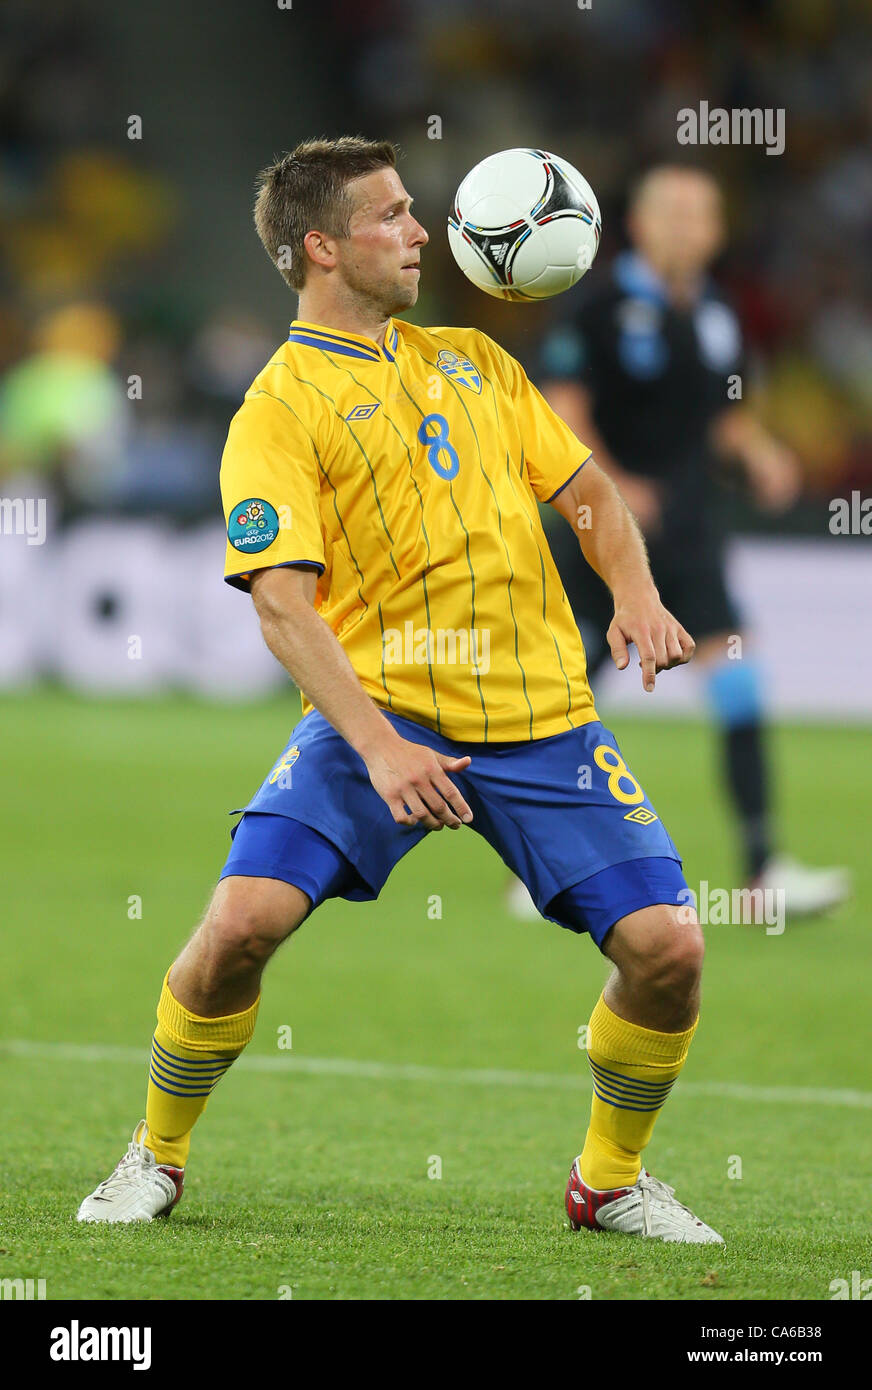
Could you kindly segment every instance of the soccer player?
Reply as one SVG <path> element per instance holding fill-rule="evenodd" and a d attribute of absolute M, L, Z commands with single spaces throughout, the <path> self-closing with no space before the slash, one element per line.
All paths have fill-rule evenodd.
<path fill-rule="evenodd" d="M 304 143 L 263 172 L 255 209 L 256 230 L 299 302 L 299 318 L 248 392 L 230 427 L 220 476 L 228 533 L 225 579 L 252 596 L 266 642 L 304 694 L 304 715 L 235 828 L 232 847 L 205 918 L 164 978 L 157 1009 L 145 1113 L 119 1166 L 78 1209 L 80 1221 L 130 1222 L 167 1214 L 180 1198 L 193 1127 L 216 1083 L 253 1036 L 264 967 L 278 946 L 328 898 L 375 899 L 397 861 L 427 834 L 445 829 L 479 832 L 523 880 L 544 916 L 576 933 L 588 933 L 615 968 L 589 1020 L 589 1056 L 594 1092 L 584 1149 L 572 1165 L 565 1200 L 571 1224 L 678 1242 L 723 1242 L 644 1169 L 641 1155 L 686 1058 L 697 1023 L 703 940 L 687 898 L 677 850 L 610 733 L 599 721 L 586 677 L 584 649 L 541 526 L 537 501 L 549 502 L 571 522 L 589 505 L 596 524 L 579 536 L 586 558 L 609 584 L 616 605 L 608 636 L 618 668 L 626 669 L 635 643 L 645 689 L 654 690 L 656 674 L 690 659 L 694 641 L 658 597 L 637 526 L 613 484 L 505 351 L 474 329 L 415 327 L 394 317 L 416 303 L 426 232 L 414 216 L 390 144 L 347 138 Z"/>
<path fill-rule="evenodd" d="M 761 671 L 750 646 L 744 647 L 743 623 L 724 576 L 724 539 L 712 477 L 720 456 L 739 461 L 759 505 L 774 512 L 794 502 L 801 484 L 794 456 L 762 427 L 734 389 L 745 375 L 741 330 L 736 316 L 705 272 L 724 243 L 724 218 L 719 190 L 712 176 L 696 168 L 666 165 L 650 169 L 632 189 L 627 223 L 632 249 L 615 260 L 609 280 L 546 337 L 541 354 L 542 391 L 556 411 L 593 448 L 598 464 L 618 486 L 645 535 L 654 579 L 668 607 L 681 614 L 697 641 L 695 664 L 701 670 L 710 711 L 720 733 L 725 777 L 741 830 L 745 874 L 749 887 L 783 891 L 786 913 L 798 917 L 832 908 L 851 893 L 845 869 L 813 869 L 778 851 L 772 820 Z M 605 637 L 612 615 L 610 591 L 584 561 L 566 528 L 558 527 L 550 538 L 560 573 L 585 638 L 590 677 L 610 654 Z M 534 913 L 527 892 L 516 882 L 508 899 L 520 916 Z"/>

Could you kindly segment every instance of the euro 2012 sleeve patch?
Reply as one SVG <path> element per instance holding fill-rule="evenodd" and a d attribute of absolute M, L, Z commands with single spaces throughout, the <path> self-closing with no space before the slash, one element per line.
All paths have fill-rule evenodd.
<path fill-rule="evenodd" d="M 231 545 L 238 551 L 248 554 L 261 552 L 270 546 L 276 539 L 279 533 L 279 519 L 276 509 L 268 502 L 262 499 L 251 498 L 243 501 L 232 509 L 228 525 L 228 538 Z"/>

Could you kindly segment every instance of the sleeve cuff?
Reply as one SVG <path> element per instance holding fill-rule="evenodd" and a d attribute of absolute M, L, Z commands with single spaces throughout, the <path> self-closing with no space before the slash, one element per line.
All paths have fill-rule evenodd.
<path fill-rule="evenodd" d="M 300 559 L 276 564 L 252 567 L 252 570 L 239 574 L 225 574 L 224 579 L 225 583 L 244 592 L 250 592 L 250 581 L 252 573 L 268 569 L 292 567 L 315 569 L 319 575 L 324 572 L 325 567 L 322 562 L 311 560 Z"/>
<path fill-rule="evenodd" d="M 566 488 L 582 469 L 592 456 L 592 450 L 587 456 L 560 486 L 556 491 L 547 498 L 543 499 L 546 503 L 550 503 Z"/>

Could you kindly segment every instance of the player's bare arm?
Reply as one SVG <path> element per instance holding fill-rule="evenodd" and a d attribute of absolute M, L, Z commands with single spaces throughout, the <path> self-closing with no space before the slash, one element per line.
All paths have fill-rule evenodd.
<path fill-rule="evenodd" d="M 644 690 L 654 691 L 656 673 L 690 661 L 695 644 L 681 624 L 662 604 L 652 577 L 641 532 L 613 482 L 591 458 L 562 491 L 554 498 L 552 504 L 576 531 L 585 559 L 607 584 L 615 600 L 615 615 L 607 634 L 612 657 L 620 671 L 629 665 L 628 643 L 635 644 L 639 655 Z M 579 517 L 591 517 L 591 525 L 579 527 Z"/>
<path fill-rule="evenodd" d="M 289 566 L 259 571 L 252 576 L 251 592 L 267 645 L 311 703 L 363 759 L 373 785 L 398 824 L 417 825 L 430 830 L 455 829 L 472 819 L 472 812 L 447 772 L 464 770 L 471 758 L 452 758 L 405 739 L 396 732 L 364 690 L 337 638 L 314 608 L 317 580 L 313 571 Z"/>
<path fill-rule="evenodd" d="M 662 506 L 661 490 L 657 482 L 626 470 L 609 450 L 594 421 L 591 394 L 580 382 L 555 379 L 542 384 L 542 392 L 551 407 L 564 421 L 578 438 L 585 441 L 591 449 L 600 469 L 612 479 L 643 532 L 650 533 L 659 530 Z"/>

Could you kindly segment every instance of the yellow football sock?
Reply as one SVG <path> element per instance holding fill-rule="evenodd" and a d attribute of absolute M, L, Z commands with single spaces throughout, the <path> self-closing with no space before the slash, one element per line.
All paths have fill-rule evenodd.
<path fill-rule="evenodd" d="M 169 971 L 165 977 L 157 1011 L 157 1027 L 153 1036 L 146 1109 L 147 1132 L 145 1142 L 160 1164 L 183 1168 L 187 1159 L 193 1126 L 203 1111 L 213 1087 L 252 1038 L 260 997 L 245 1011 L 218 1018 L 205 1018 L 191 1013 L 175 999 L 168 985 Z"/>
<path fill-rule="evenodd" d="M 601 994 L 589 1022 L 588 1055 L 594 1086 L 590 1122 L 580 1163 L 583 1181 L 599 1191 L 635 1185 L 641 1170 L 641 1154 L 651 1138 L 655 1122 L 686 1059 L 698 1021 L 681 1033 L 666 1033 L 648 1029 L 622 1019 L 609 1008 Z"/>

